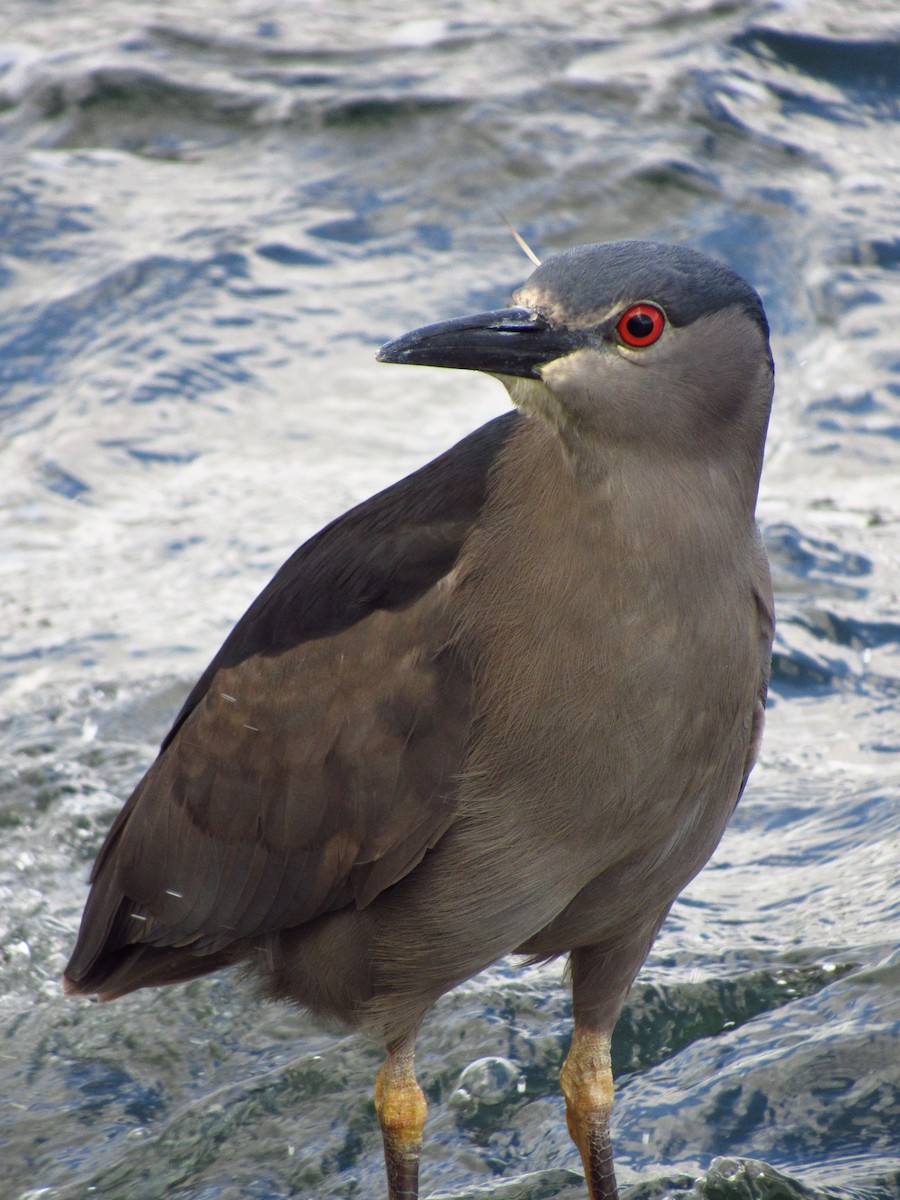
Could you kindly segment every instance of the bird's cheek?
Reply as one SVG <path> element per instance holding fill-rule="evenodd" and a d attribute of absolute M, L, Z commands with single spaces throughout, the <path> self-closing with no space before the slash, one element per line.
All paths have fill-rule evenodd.
<path fill-rule="evenodd" d="M 558 394 L 594 388 L 605 378 L 609 370 L 608 356 L 588 348 L 576 350 L 544 364 L 540 368 L 541 377 L 549 389 Z"/>
<path fill-rule="evenodd" d="M 540 368 L 543 382 L 557 411 L 564 410 L 567 420 L 576 422 L 582 427 L 587 423 L 592 425 L 599 414 L 599 410 L 609 408 L 609 396 L 616 397 L 620 368 L 617 360 L 591 350 L 580 350 L 549 362 Z"/>

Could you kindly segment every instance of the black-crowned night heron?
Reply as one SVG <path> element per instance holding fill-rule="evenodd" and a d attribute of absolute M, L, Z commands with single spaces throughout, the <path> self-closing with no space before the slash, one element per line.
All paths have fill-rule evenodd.
<path fill-rule="evenodd" d="M 582 246 L 544 262 L 514 297 L 514 307 L 428 326 L 385 345 L 380 360 L 483 370 L 502 379 L 518 411 L 491 421 L 428 465 L 334 521 L 293 555 L 244 615 L 185 702 L 157 757 L 116 820 L 97 859 L 77 946 L 65 973 L 67 990 L 113 998 L 138 988 L 185 980 L 237 962 L 251 965 L 267 993 L 383 1038 L 388 1056 L 375 1084 L 391 1200 L 415 1197 L 425 1104 L 413 1070 L 415 1031 L 436 998 L 504 955 L 571 956 L 575 1036 L 561 1075 L 570 1131 L 580 1150 L 593 1200 L 616 1196 L 608 1122 L 611 1105 L 610 1037 L 624 999 L 675 897 L 708 859 L 728 822 L 755 759 L 762 731 L 773 624 L 769 571 L 754 516 L 773 382 L 766 318 L 757 294 L 733 272 L 690 249 L 640 242 Z"/>

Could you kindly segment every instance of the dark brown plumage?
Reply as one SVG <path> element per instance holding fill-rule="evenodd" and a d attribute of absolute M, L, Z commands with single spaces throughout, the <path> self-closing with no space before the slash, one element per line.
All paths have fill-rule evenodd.
<path fill-rule="evenodd" d="M 384 1038 L 389 1054 L 376 1089 L 392 1200 L 415 1196 L 424 1102 L 412 1071 L 415 1030 L 435 998 L 506 953 L 572 957 L 575 1038 L 562 1075 L 570 1128 L 581 1151 L 593 1200 L 616 1196 L 609 1139 L 609 1037 L 628 990 L 674 898 L 714 850 L 751 769 L 761 736 L 773 620 L 767 565 L 753 516 L 772 388 L 766 323 L 758 297 L 740 278 L 693 251 L 644 243 L 620 243 L 573 250 L 541 266 L 516 296 L 516 308 L 428 327 L 384 347 L 383 360 L 484 369 L 501 377 L 520 411 L 494 420 L 430 464 L 332 523 L 293 555 L 238 624 L 189 696 L 156 760 L 120 814 L 98 857 L 79 939 L 66 973 L 66 989 L 112 998 L 137 988 L 188 979 L 237 961 L 251 965 L 269 993 Z"/>

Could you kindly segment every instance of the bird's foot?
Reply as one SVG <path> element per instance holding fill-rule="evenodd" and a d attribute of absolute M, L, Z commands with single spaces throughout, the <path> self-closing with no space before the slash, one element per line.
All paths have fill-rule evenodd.
<path fill-rule="evenodd" d="M 375 1092 L 375 1105 L 382 1131 L 388 1187 L 388 1200 L 418 1200 L 418 1173 L 423 1131 L 427 1110 L 425 1097 L 415 1078 L 413 1052 L 411 1048 L 403 1048 L 389 1054 L 376 1079 Z"/>
<path fill-rule="evenodd" d="M 609 1118 L 613 1102 L 613 1085 L 610 1058 L 610 1038 L 604 1033 L 576 1028 L 571 1047 L 562 1069 L 560 1079 L 566 1102 L 567 1122 L 570 1133 L 581 1155 L 591 1200 L 618 1200 L 609 1129 Z"/>

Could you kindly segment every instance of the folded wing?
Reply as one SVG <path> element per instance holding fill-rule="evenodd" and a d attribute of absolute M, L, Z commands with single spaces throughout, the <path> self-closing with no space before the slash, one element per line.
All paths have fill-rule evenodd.
<path fill-rule="evenodd" d="M 245 614 L 190 694 L 154 763 L 120 813 L 97 859 L 78 942 L 65 974 L 69 990 L 111 996 L 149 985 L 189 978 L 243 956 L 251 938 L 298 925 L 348 904 L 363 906 L 413 868 L 449 825 L 468 734 L 472 685 L 466 663 L 454 648 L 451 572 L 487 495 L 492 463 L 521 418 L 514 412 L 491 422 L 427 466 L 333 522 L 292 556 Z"/>

